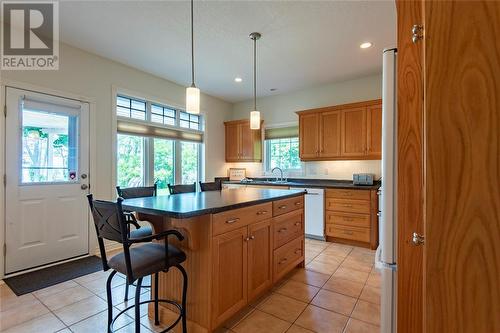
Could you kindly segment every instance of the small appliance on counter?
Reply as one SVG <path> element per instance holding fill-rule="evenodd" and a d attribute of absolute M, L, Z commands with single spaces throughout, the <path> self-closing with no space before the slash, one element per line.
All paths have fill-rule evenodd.
<path fill-rule="evenodd" d="M 356 174 L 353 174 L 353 184 L 356 185 L 373 185 L 374 181 L 374 174 L 364 173 L 360 173 Z"/>

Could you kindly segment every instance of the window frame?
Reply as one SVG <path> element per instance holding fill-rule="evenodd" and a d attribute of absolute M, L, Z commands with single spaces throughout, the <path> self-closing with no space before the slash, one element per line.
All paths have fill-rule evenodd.
<path fill-rule="evenodd" d="M 263 164 L 265 173 L 266 172 L 271 172 L 272 168 L 271 167 L 271 149 L 270 145 L 272 140 L 291 139 L 295 138 L 299 139 L 298 135 L 293 137 L 288 138 L 272 139 L 265 139 L 264 142 L 264 159 Z M 300 167 L 298 168 L 293 168 L 281 169 L 285 172 L 298 173 L 302 173 L 304 169 L 304 162 L 301 161 L 299 155 L 299 161 Z"/>
<path fill-rule="evenodd" d="M 192 115 L 198 117 L 198 129 L 194 129 L 180 126 L 180 117 L 181 113 L 185 113 L 190 114 L 177 107 L 168 105 L 168 103 L 160 102 L 151 98 L 137 97 L 137 94 L 114 89 L 113 98 L 114 138 L 114 164 L 113 173 L 114 177 L 113 188 L 117 185 L 118 179 L 117 171 L 118 163 L 118 143 L 117 136 L 120 134 L 133 136 L 134 134 L 119 133 L 116 127 L 118 119 L 134 123 L 144 123 L 178 130 L 188 132 L 204 133 L 205 119 L 204 115 L 200 114 Z M 144 186 L 152 185 L 155 181 L 154 176 L 154 137 L 135 135 L 144 138 L 143 157 L 144 165 L 143 172 Z M 122 116 L 118 115 L 117 110 L 118 105 L 117 102 L 118 97 L 142 101 L 146 103 L 146 115 L 144 120 L 136 118 Z M 169 139 L 174 141 L 174 184 L 180 184 L 182 181 L 182 143 L 185 140 L 177 139 Z M 153 105 L 158 107 L 167 108 L 175 111 L 175 125 L 156 122 L 151 121 Z M 203 174 L 203 164 L 204 154 L 202 154 L 204 145 L 204 140 L 201 142 L 192 142 L 197 144 L 198 154 L 196 183 L 202 180 Z"/>

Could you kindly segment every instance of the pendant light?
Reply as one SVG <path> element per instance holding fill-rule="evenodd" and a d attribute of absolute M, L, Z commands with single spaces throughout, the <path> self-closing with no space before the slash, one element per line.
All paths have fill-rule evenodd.
<path fill-rule="evenodd" d="M 193 4 L 194 0 L 191 0 L 191 69 L 192 81 L 191 86 L 186 88 L 186 112 L 194 114 L 200 114 L 200 91 L 195 85 L 195 80 L 194 57 L 194 29 L 193 27 L 194 23 Z"/>
<path fill-rule="evenodd" d="M 254 59 L 254 78 L 253 76 L 254 83 L 254 107 L 250 114 L 250 127 L 252 130 L 256 130 L 260 129 L 260 124 L 261 122 L 260 117 L 260 113 L 257 109 L 257 105 L 256 101 L 257 99 L 256 84 L 256 41 L 261 38 L 261 34 L 257 32 L 254 32 L 249 35 L 252 40 L 253 40 L 254 44 L 254 49 L 253 53 Z"/>

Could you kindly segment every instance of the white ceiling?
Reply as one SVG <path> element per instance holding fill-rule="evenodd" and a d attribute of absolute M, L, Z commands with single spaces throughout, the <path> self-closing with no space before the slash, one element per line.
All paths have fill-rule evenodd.
<path fill-rule="evenodd" d="M 262 32 L 263 38 L 257 42 L 258 62 L 258 96 L 278 94 L 317 85 L 344 80 L 381 72 L 382 49 L 396 45 L 396 15 L 394 1 L 206 1 L 195 1 L 195 35 L 196 79 L 197 86 L 204 92 L 231 102 L 252 98 L 252 42 L 248 36 L 251 31 Z M 66 43 L 184 85 L 190 84 L 190 50 L 189 1 L 60 1 L 61 40 Z M 375 46 L 365 50 L 359 49 L 359 43 L 370 40 Z M 243 82 L 238 84 L 233 81 L 236 76 L 243 77 Z"/>

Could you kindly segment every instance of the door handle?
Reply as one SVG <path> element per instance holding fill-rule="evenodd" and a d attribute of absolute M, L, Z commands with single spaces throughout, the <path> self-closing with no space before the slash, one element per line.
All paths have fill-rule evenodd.
<path fill-rule="evenodd" d="M 90 187 L 86 184 L 81 184 L 81 189 L 84 190 L 88 189 Z"/>
<path fill-rule="evenodd" d="M 419 233 L 414 232 L 412 236 L 412 241 L 413 245 L 417 246 L 424 245 L 425 243 L 425 237 L 421 235 L 417 234 Z"/>

